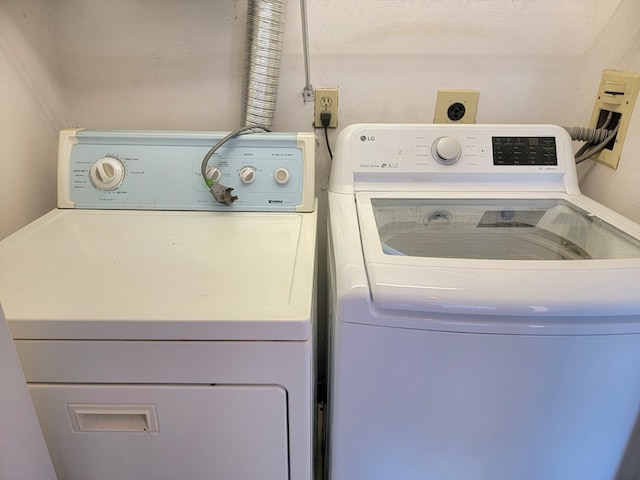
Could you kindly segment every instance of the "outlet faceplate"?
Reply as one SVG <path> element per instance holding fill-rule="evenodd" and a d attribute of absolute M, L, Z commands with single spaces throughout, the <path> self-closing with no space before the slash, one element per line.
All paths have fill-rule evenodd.
<path fill-rule="evenodd" d="M 315 128 L 323 128 L 321 117 L 321 112 L 331 112 L 331 119 L 328 128 L 336 128 L 338 123 L 338 88 L 316 88 L 315 93 L 315 101 L 314 124 Z"/>
<path fill-rule="evenodd" d="M 589 126 L 593 128 L 600 128 L 604 126 L 611 113 L 611 118 L 606 128 L 610 130 L 618 126 L 618 131 L 614 139 L 593 159 L 597 162 L 617 170 L 623 145 L 640 87 L 640 73 L 606 70 L 603 73 Z"/>
<path fill-rule="evenodd" d="M 479 94 L 479 90 L 439 90 L 438 93 L 435 113 L 434 118 L 434 123 L 469 124 L 474 124 L 478 106 Z"/>

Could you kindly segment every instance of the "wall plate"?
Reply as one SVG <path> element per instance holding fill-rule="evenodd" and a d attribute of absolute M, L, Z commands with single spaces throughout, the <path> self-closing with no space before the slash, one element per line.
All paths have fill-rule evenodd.
<path fill-rule="evenodd" d="M 434 118 L 434 123 L 469 124 L 475 123 L 476 114 L 478 105 L 479 95 L 479 90 L 439 90 L 438 93 L 435 113 Z"/>
<path fill-rule="evenodd" d="M 589 126 L 593 128 L 603 127 L 610 113 L 611 119 L 609 124 L 606 128 L 611 129 L 619 126 L 615 139 L 593 159 L 597 162 L 617 170 L 621 153 L 631 117 L 640 88 L 640 73 L 609 70 L 604 70 L 602 76 Z"/>
<path fill-rule="evenodd" d="M 315 128 L 322 128 L 321 113 L 324 112 L 331 112 L 331 118 L 327 128 L 336 128 L 338 123 L 338 88 L 316 88 L 315 95 L 314 124 Z"/>

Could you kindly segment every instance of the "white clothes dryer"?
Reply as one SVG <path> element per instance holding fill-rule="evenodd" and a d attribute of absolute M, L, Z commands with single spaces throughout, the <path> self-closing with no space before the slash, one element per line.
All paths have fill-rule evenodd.
<path fill-rule="evenodd" d="M 531 125 L 356 125 L 346 128 L 338 138 L 329 187 L 330 364 L 329 373 L 328 467 L 331 480 L 376 479 L 613 479 L 640 408 L 640 226 L 579 193 L 570 136 L 560 127 Z"/>
<path fill-rule="evenodd" d="M 315 307 L 316 203 L 314 197 L 314 137 L 312 133 L 267 133 L 240 135 L 215 151 L 208 164 L 218 181 L 239 198 L 229 205 L 215 203 L 202 176 L 202 158 L 225 134 L 213 132 L 172 132 L 64 130 L 60 136 L 58 208 L 0 242 L 0 298 L 59 480 L 186 479 L 311 479 L 313 470 Z"/>

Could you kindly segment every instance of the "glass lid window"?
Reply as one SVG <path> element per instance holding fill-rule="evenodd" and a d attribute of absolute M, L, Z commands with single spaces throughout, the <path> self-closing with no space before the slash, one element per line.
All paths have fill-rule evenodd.
<path fill-rule="evenodd" d="M 422 200 L 400 199 L 371 199 L 372 206 L 382 249 L 385 254 L 424 257 L 508 260 L 562 260 L 640 258 L 640 241 L 593 215 L 563 200 Z"/>

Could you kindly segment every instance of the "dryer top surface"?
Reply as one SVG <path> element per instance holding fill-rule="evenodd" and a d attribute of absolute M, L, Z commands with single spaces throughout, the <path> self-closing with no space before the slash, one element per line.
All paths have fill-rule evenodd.
<path fill-rule="evenodd" d="M 316 225 L 316 213 L 247 213 L 54 210 L 0 243 L 0 298 L 15 338 L 117 339 L 302 340 L 309 338 L 313 298 Z"/>

